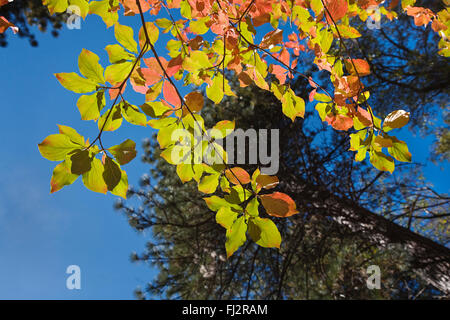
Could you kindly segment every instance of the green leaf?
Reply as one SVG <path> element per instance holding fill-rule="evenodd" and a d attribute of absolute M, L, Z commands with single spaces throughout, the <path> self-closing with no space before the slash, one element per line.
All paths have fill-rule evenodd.
<path fill-rule="evenodd" d="M 289 88 L 284 94 L 282 100 L 282 110 L 285 115 L 293 121 L 295 121 L 296 116 L 297 117 L 304 117 L 305 109 L 305 104 L 304 100 L 296 95 L 295 94 L 291 88 Z"/>
<path fill-rule="evenodd" d="M 104 71 L 103 67 L 99 63 L 99 57 L 94 53 L 86 49 L 82 49 L 78 59 L 78 63 L 79 69 L 82 75 L 96 83 L 104 84 L 105 80 L 103 75 Z"/>
<path fill-rule="evenodd" d="M 222 226 L 227 230 L 231 228 L 237 217 L 238 213 L 235 209 L 234 211 L 231 207 L 221 207 L 218 211 L 216 215 L 216 222 Z"/>
<path fill-rule="evenodd" d="M 67 135 L 63 134 L 54 134 L 49 136 L 43 141 L 38 145 L 41 155 L 45 158 L 52 161 L 60 161 L 65 160 L 66 156 L 71 152 L 79 149 L 83 147 L 78 144 L 73 142 Z"/>
<path fill-rule="evenodd" d="M 145 24 L 148 36 L 149 36 L 150 42 L 154 45 L 157 41 L 159 37 L 159 30 L 157 26 L 152 22 L 146 22 Z M 138 35 L 140 47 L 142 48 L 143 47 L 146 40 L 145 32 L 143 27 L 141 27 L 141 28 Z"/>
<path fill-rule="evenodd" d="M 136 156 L 137 154 L 136 148 L 136 144 L 133 140 L 128 139 L 127 140 L 118 145 L 113 146 L 108 149 L 115 158 L 120 165 L 123 165 L 128 163 L 133 160 Z"/>
<path fill-rule="evenodd" d="M 47 7 L 51 15 L 52 15 L 55 13 L 61 13 L 66 11 L 68 7 L 68 1 L 66 0 L 43 0 L 43 4 Z"/>
<path fill-rule="evenodd" d="M 104 0 L 100 1 L 91 1 L 89 4 L 89 13 L 91 14 L 95 14 L 100 16 L 108 28 L 115 24 L 118 20 L 118 14 L 116 9 L 115 11 L 113 7 L 118 5 L 117 1 L 115 5 L 114 5 L 114 1 L 107 0 Z"/>
<path fill-rule="evenodd" d="M 147 118 L 146 118 L 145 114 L 141 113 L 139 109 L 135 106 L 125 102 L 122 107 L 122 114 L 126 121 L 130 123 L 135 125 L 146 126 L 147 122 Z"/>
<path fill-rule="evenodd" d="M 88 1 L 84 0 L 69 0 L 70 5 L 76 6 L 81 11 L 77 12 L 73 12 L 76 14 L 80 13 L 79 14 L 84 20 L 89 12 L 89 5 Z"/>
<path fill-rule="evenodd" d="M 220 77 L 216 75 L 213 80 L 213 81 L 212 85 L 207 87 L 206 90 L 207 97 L 212 100 L 215 104 L 217 104 L 221 102 L 224 96 L 223 83 L 222 81 L 223 77 Z"/>
<path fill-rule="evenodd" d="M 190 53 L 190 56 L 186 57 L 183 62 L 183 68 L 187 71 L 192 73 L 196 73 L 201 70 L 204 69 L 213 67 L 206 53 L 202 51 L 194 51 Z"/>
<path fill-rule="evenodd" d="M 97 86 L 96 83 L 89 79 L 86 79 L 73 72 L 69 73 L 60 73 L 54 74 L 63 87 L 67 89 L 76 93 L 88 93 L 96 90 Z"/>
<path fill-rule="evenodd" d="M 83 145 L 85 144 L 85 141 L 83 137 L 74 129 L 70 127 L 62 125 L 58 125 L 59 131 L 60 133 L 65 135 L 69 137 L 72 141 L 73 142 L 82 146 Z"/>
<path fill-rule="evenodd" d="M 115 105 L 110 114 L 109 110 L 104 113 L 99 119 L 98 122 L 98 127 L 100 131 L 103 128 L 104 131 L 114 131 L 118 129 L 121 125 L 123 121 L 120 105 Z"/>
<path fill-rule="evenodd" d="M 407 144 L 403 141 L 398 140 L 396 137 L 390 137 L 392 141 L 392 147 L 389 147 L 388 150 L 389 154 L 392 156 L 397 160 L 403 162 L 411 162 L 412 160 L 412 156 L 408 149 L 408 148 Z"/>
<path fill-rule="evenodd" d="M 100 111 L 105 107 L 106 103 L 105 98 L 104 91 L 99 91 L 91 95 L 83 95 L 78 99 L 77 104 L 82 120 L 97 120 L 100 116 Z"/>
<path fill-rule="evenodd" d="M 371 151 L 370 154 L 370 161 L 374 167 L 381 171 L 388 171 L 391 173 L 394 171 L 395 167 L 394 160 L 390 157 L 385 155 L 384 153 L 375 151 Z"/>
<path fill-rule="evenodd" d="M 121 25 L 118 23 L 115 24 L 114 32 L 116 40 L 124 47 L 131 52 L 138 53 L 137 48 L 137 43 L 134 39 L 133 35 L 134 35 L 133 29 L 129 26 Z"/>
<path fill-rule="evenodd" d="M 140 106 L 141 110 L 147 115 L 153 118 L 158 118 L 164 115 L 164 114 L 172 109 L 171 107 L 159 101 L 155 102 L 148 102 Z"/>
<path fill-rule="evenodd" d="M 113 44 L 115 45 L 110 45 L 106 46 L 105 50 L 107 51 L 109 58 L 110 63 L 114 64 L 127 61 L 131 61 L 135 59 L 135 56 L 126 51 L 123 47 L 117 44 Z"/>
<path fill-rule="evenodd" d="M 125 199 L 126 199 L 126 197 L 128 189 L 128 178 L 126 172 L 123 170 L 121 170 L 121 178 L 119 182 L 113 190 L 110 190 L 111 193 L 115 195 L 119 196 Z"/>
<path fill-rule="evenodd" d="M 209 29 L 206 25 L 206 23 L 210 21 L 210 17 L 208 16 L 205 17 L 197 20 L 191 20 L 189 26 L 191 31 L 196 34 L 201 35 L 206 33 Z"/>
<path fill-rule="evenodd" d="M 227 230 L 226 235 L 226 243 L 225 245 L 228 259 L 240 246 L 241 246 L 245 243 L 246 237 L 247 225 L 243 216 L 242 216 L 236 220 L 231 227 Z"/>
<path fill-rule="evenodd" d="M 78 177 L 78 175 L 72 173 L 71 170 L 71 165 L 69 160 L 66 160 L 56 166 L 53 172 L 51 180 L 51 193 L 57 192 L 58 191 L 64 187 L 64 186 L 72 184 Z"/>
<path fill-rule="evenodd" d="M 173 123 L 165 127 L 161 128 L 159 131 L 157 135 L 157 140 L 159 144 L 162 149 L 166 148 L 171 145 L 175 143 L 176 141 L 172 139 L 172 135 L 174 131 L 180 128 L 178 124 L 177 123 Z"/>
<path fill-rule="evenodd" d="M 107 193 L 107 186 L 103 178 L 104 167 L 101 161 L 97 158 L 93 158 L 91 165 L 91 169 L 87 172 L 82 175 L 82 180 L 84 184 L 89 190 L 105 194 Z"/>
<path fill-rule="evenodd" d="M 220 173 L 215 174 L 207 175 L 203 177 L 198 185 L 198 190 L 203 193 L 210 194 L 215 192 L 218 186 Z"/>
<path fill-rule="evenodd" d="M 126 61 L 108 66 L 105 71 L 105 77 L 106 81 L 114 85 L 123 82 L 130 73 L 133 67 L 134 63 L 129 61 Z"/>
<path fill-rule="evenodd" d="M 275 224 L 269 219 L 256 217 L 249 219 L 248 225 L 248 229 L 250 237 L 253 241 L 262 247 L 269 248 L 280 248 L 281 240 L 281 236 Z"/>
<path fill-rule="evenodd" d="M 166 29 L 172 27 L 172 21 L 166 18 L 162 18 L 160 19 L 156 19 L 155 22 L 157 26 L 163 29 Z"/>
<path fill-rule="evenodd" d="M 258 206 L 259 208 L 259 203 L 257 197 L 254 197 L 247 205 L 246 209 L 246 213 L 251 216 L 254 217 L 258 217 L 259 215 Z"/>
<path fill-rule="evenodd" d="M 182 182 L 184 183 L 189 181 L 193 179 L 194 173 L 192 166 L 192 164 L 188 163 L 189 164 L 181 163 L 177 165 L 176 170 L 177 173 Z"/>

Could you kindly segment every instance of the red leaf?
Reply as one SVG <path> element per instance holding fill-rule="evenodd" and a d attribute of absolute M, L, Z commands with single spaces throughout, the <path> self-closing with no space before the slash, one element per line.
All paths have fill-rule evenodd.
<path fill-rule="evenodd" d="M 174 86 L 168 81 L 167 80 L 164 82 L 163 89 L 163 95 L 165 100 L 171 104 L 176 107 L 178 107 L 181 105 L 181 101 Z"/>

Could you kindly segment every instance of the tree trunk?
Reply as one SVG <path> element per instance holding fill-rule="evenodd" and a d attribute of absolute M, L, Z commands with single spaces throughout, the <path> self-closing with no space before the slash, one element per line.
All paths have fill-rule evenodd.
<path fill-rule="evenodd" d="M 401 226 L 383 217 L 346 200 L 342 199 L 331 194 L 327 191 L 319 191 L 317 187 L 310 187 L 300 190 L 292 185 L 286 187 L 286 192 L 292 195 L 298 204 L 302 204 L 306 208 L 310 208 L 312 212 L 317 212 L 331 218 L 341 226 L 345 226 L 353 232 L 358 232 L 361 237 L 379 246 L 386 247 L 395 244 L 399 244 L 406 249 L 410 256 L 411 267 L 420 277 L 440 291 L 445 294 L 446 297 L 450 297 L 450 249 Z"/>

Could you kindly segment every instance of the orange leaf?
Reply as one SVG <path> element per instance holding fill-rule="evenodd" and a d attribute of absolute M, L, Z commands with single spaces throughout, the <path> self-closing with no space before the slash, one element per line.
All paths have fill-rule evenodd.
<path fill-rule="evenodd" d="M 326 17 L 329 24 L 333 24 L 333 21 L 336 22 L 341 19 L 345 16 L 348 10 L 348 5 L 347 0 L 325 0 L 324 2 L 326 7 L 328 10 L 328 12 L 326 12 Z M 331 16 L 332 19 L 330 19 L 330 14 Z"/>
<path fill-rule="evenodd" d="M 15 33 L 17 33 L 19 29 L 13 24 L 8 21 L 5 17 L 1 16 L 0 17 L 0 34 L 5 32 L 10 26 L 12 30 Z"/>
<path fill-rule="evenodd" d="M 227 178 L 231 183 L 236 184 L 246 184 L 250 182 L 250 176 L 243 168 L 237 167 L 233 167 L 235 168 L 228 169 L 224 172 Z"/>
<path fill-rule="evenodd" d="M 278 192 L 274 192 L 274 193 L 266 195 L 261 195 L 260 198 L 264 207 L 269 215 L 277 217 L 288 217 L 298 213 L 295 202 L 294 203 L 293 199 L 286 194 Z"/>
<path fill-rule="evenodd" d="M 185 97 L 185 101 L 191 112 L 198 112 L 203 108 L 204 102 L 204 98 L 202 94 L 199 92 L 196 91 L 188 93 Z M 184 113 L 188 114 L 188 109 Z"/>
<path fill-rule="evenodd" d="M 364 76 L 371 74 L 370 67 L 367 61 L 363 59 L 346 59 L 345 62 L 346 67 L 349 72 L 355 75 Z M 356 67 L 356 72 L 354 67 L 354 66 Z"/>

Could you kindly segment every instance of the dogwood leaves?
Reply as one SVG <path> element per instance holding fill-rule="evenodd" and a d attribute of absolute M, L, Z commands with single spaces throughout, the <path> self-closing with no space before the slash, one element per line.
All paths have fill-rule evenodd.
<path fill-rule="evenodd" d="M 51 180 L 51 193 L 58 191 L 64 187 L 73 183 L 81 174 L 83 182 L 87 188 L 93 191 L 103 193 L 109 191 L 113 194 L 126 198 L 126 194 L 128 187 L 128 181 L 126 173 L 120 168 L 120 164 L 125 164 L 132 160 L 136 155 L 135 144 L 131 140 L 127 140 L 121 144 L 110 148 L 115 160 L 108 156 L 105 149 L 102 152 L 103 156 L 101 160 L 96 157 L 101 151 L 96 147 L 90 147 L 89 142 L 71 127 L 59 125 L 59 133 L 51 135 L 45 139 L 38 145 L 41 155 L 45 158 L 52 161 L 62 161 L 54 169 Z"/>
<path fill-rule="evenodd" d="M 262 247 L 280 248 L 281 237 L 272 219 L 289 217 L 298 213 L 294 200 L 287 194 L 272 190 L 279 185 L 278 177 L 262 174 L 258 168 L 251 176 L 243 167 L 231 167 L 221 140 L 234 131 L 236 122 L 225 119 L 206 129 L 202 111 L 206 98 L 219 105 L 226 96 L 235 96 L 228 81 L 234 75 L 241 87 L 252 85 L 271 92 L 279 101 L 283 114 L 292 122 L 302 120 L 306 111 L 308 94 L 294 92 L 289 84 L 298 76 L 309 81 L 309 103 L 314 104 L 320 118 L 335 130 L 349 133 L 351 151 L 355 152 L 355 161 L 362 161 L 368 156 L 371 164 L 379 170 L 394 172 L 395 161 L 410 162 L 411 156 L 406 143 L 391 135 L 391 130 L 405 126 L 409 120 L 409 113 L 402 110 L 393 111 L 383 121 L 369 105 L 370 94 L 364 85 L 364 79 L 371 76 L 371 66 L 367 61 L 346 51 L 346 41 L 362 36 L 352 24 L 355 18 L 365 22 L 369 17 L 371 1 L 330 0 L 292 1 L 226 1 L 182 0 L 162 2 L 158 1 L 112 0 L 89 1 L 83 0 L 43 0 L 51 13 L 62 13 L 71 5 L 77 5 L 83 18 L 88 14 L 98 15 L 113 32 L 117 43 L 105 45 L 109 65 L 102 66 L 99 55 L 83 48 L 78 58 L 78 72 L 56 73 L 56 77 L 63 87 L 80 95 L 76 104 L 82 120 L 95 121 L 99 131 L 91 144 L 70 127 L 60 126 L 58 133 L 48 137 L 38 146 L 42 156 L 52 161 L 59 161 L 51 177 L 51 193 L 73 183 L 80 175 L 85 186 L 94 192 L 109 193 L 125 197 L 128 186 L 127 176 L 121 167 L 134 159 L 137 153 L 135 143 L 128 139 L 117 145 L 107 148 L 103 146 L 102 133 L 118 130 L 125 121 L 131 124 L 156 130 L 162 158 L 174 166 L 182 183 L 196 183 L 208 206 L 215 213 L 217 222 L 226 229 L 226 250 L 229 257 L 249 238 Z M 431 21 L 431 28 L 440 35 L 440 55 L 449 56 L 449 10 L 435 13 L 428 9 L 415 7 L 415 0 L 402 1 L 402 7 L 418 26 L 426 27 Z M 329 75 L 329 84 L 321 85 L 319 81 L 302 73 L 298 65 L 310 59 L 323 75 Z M 397 17 L 395 7 L 380 1 L 372 1 L 380 7 L 379 13 L 392 21 Z M 119 23 L 119 12 L 126 16 L 138 15 L 139 30 Z M 125 99 L 126 91 L 131 89 L 141 95 L 142 100 L 133 104 Z M 155 45 L 161 33 L 166 37 L 166 56 Z M 11 26 L 0 18 L 0 32 Z M 154 22 L 144 21 L 150 16 L 155 16 Z M 188 88 L 187 94 L 181 87 Z"/>
<path fill-rule="evenodd" d="M 281 242 L 281 236 L 274 222 L 267 218 L 260 217 L 260 214 L 266 214 L 273 217 L 288 217 L 297 213 L 295 202 L 286 194 L 278 192 L 259 194 L 262 190 L 269 190 L 274 188 L 279 184 L 278 177 L 262 174 L 259 169 L 254 171 L 251 177 L 242 167 L 234 167 L 223 171 L 228 180 L 231 184 L 222 184 L 221 187 L 226 196 L 220 197 L 216 195 L 204 198 L 207 205 L 212 211 L 216 212 L 216 221 L 227 230 L 226 235 L 227 240 L 225 247 L 229 258 L 238 248 L 244 244 L 247 239 L 247 235 L 260 246 L 268 248 L 280 248 Z M 264 210 L 260 212 L 260 205 Z"/>

